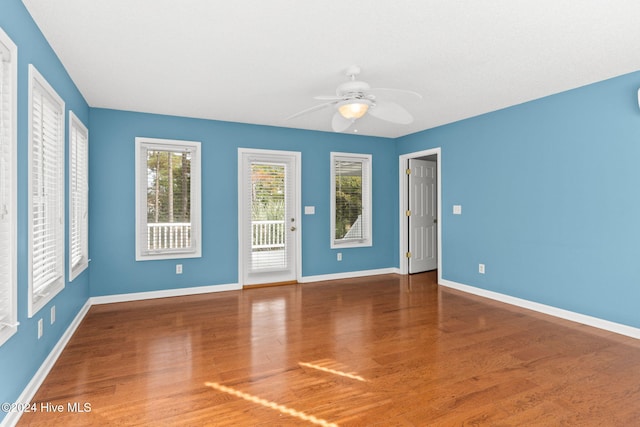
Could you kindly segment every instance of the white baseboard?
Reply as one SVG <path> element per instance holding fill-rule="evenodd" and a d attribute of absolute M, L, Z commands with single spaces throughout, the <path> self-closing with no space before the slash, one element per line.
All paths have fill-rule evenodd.
<path fill-rule="evenodd" d="M 321 281 L 327 281 L 332 280 L 353 278 L 358 277 L 362 277 L 385 274 L 400 274 L 398 268 L 384 268 L 382 269 L 368 270 L 339 273 L 320 275 L 310 276 L 306 276 L 302 277 L 299 281 L 301 283 L 307 283 Z"/>
<path fill-rule="evenodd" d="M 33 398 L 48 374 L 80 324 L 88 312 L 91 305 L 89 299 L 81 309 L 51 351 L 38 370 L 27 385 L 16 401 L 17 402 L 32 402 Z M 15 426 L 21 417 L 22 412 L 9 412 L 6 416 L 0 423 L 1 427 Z"/>
<path fill-rule="evenodd" d="M 107 304 L 110 303 L 136 301 L 141 300 L 172 297 L 208 293 L 236 290 L 240 290 L 243 288 L 238 284 L 223 284 L 221 285 L 215 285 L 174 289 L 154 291 L 121 294 L 91 297 L 90 300 L 91 305 Z"/>
<path fill-rule="evenodd" d="M 583 324 L 630 337 L 640 339 L 640 329 L 633 327 L 582 314 L 530 301 L 487 290 L 446 280 L 440 280 L 439 285 L 455 289 L 472 294 L 509 304 L 549 315 L 571 321 Z"/>

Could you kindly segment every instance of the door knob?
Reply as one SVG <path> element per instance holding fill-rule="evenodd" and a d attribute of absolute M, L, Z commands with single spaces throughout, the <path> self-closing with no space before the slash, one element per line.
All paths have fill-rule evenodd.
<path fill-rule="evenodd" d="M 295 225 L 294 227 L 293 225 L 290 229 L 291 231 L 295 231 L 296 229 Z"/>

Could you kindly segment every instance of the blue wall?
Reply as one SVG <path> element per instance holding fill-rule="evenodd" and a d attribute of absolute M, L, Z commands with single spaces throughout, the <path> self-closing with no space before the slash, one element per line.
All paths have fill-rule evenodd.
<path fill-rule="evenodd" d="M 397 166 L 394 141 L 389 139 L 306 131 L 89 108 L 62 65 L 19 0 L 3 0 L 0 18 L 0 25 L 18 46 L 18 219 L 18 303 L 20 324 L 17 334 L 0 347 L 0 364 L 11 367 L 0 372 L 0 401 L 11 402 L 16 400 L 91 295 L 95 296 L 209 285 L 237 283 L 237 147 L 302 151 L 302 205 L 316 206 L 316 215 L 301 215 L 303 236 L 302 259 L 304 276 L 397 267 L 396 243 L 397 239 Z M 32 319 L 27 318 L 28 261 L 27 240 L 28 222 L 27 177 L 28 63 L 35 66 L 65 101 L 67 110 L 72 110 L 89 129 L 90 183 L 90 267 L 71 283 Z M 185 273 L 179 276 L 174 275 L 175 261 L 156 261 L 136 262 L 134 252 L 135 219 L 134 140 L 136 136 L 202 141 L 203 258 L 181 260 Z M 329 243 L 329 155 L 331 151 L 369 153 L 373 155 L 373 234 L 374 247 L 343 249 L 343 261 L 338 263 Z M 57 319 L 53 326 L 48 323 L 51 305 L 56 305 Z M 44 337 L 37 340 L 37 321 L 44 318 Z"/>
<path fill-rule="evenodd" d="M 408 136 L 398 140 L 398 154 L 404 154 L 442 146 L 441 156 L 443 219 L 442 244 L 443 278 L 449 280 L 640 328 L 638 305 L 640 298 L 640 113 L 636 96 L 640 81 L 640 72 L 623 76 L 474 118 Z M 462 215 L 452 215 L 453 204 L 462 204 Z M 478 274 L 478 263 L 486 263 L 486 275 Z"/>
<path fill-rule="evenodd" d="M 2 0 L 0 25 L 19 48 L 18 129 L 18 333 L 0 347 L 0 365 L 11 367 L 0 372 L 0 401 L 14 402 L 90 296 L 95 296 L 221 284 L 237 283 L 237 147 L 262 148 L 302 152 L 302 205 L 316 206 L 316 215 L 301 215 L 303 238 L 303 276 L 398 267 L 398 155 L 442 146 L 442 278 L 640 328 L 636 305 L 640 298 L 640 195 L 640 113 L 635 99 L 640 77 L 638 72 L 395 140 L 98 109 L 90 109 L 20 1 Z M 90 131 L 90 267 L 32 319 L 27 319 L 27 174 L 28 64 L 33 63 Z M 134 138 L 138 136 L 202 141 L 203 258 L 181 260 L 185 272 L 180 276 L 174 275 L 175 260 L 135 262 L 134 246 L 135 234 Z M 373 154 L 373 247 L 342 249 L 344 260 L 338 263 L 329 243 L 329 152 L 335 151 Z M 37 319 L 45 318 L 44 338 L 37 340 Z M 51 326 L 47 318 L 52 304 L 57 308 L 57 322 Z M 451 215 L 452 204 L 462 204 L 462 216 Z M 477 274 L 477 263 L 486 263 L 486 275 Z"/>
<path fill-rule="evenodd" d="M 302 205 L 316 206 L 316 215 L 302 215 L 302 275 L 306 276 L 393 267 L 397 267 L 397 203 L 398 197 L 396 149 L 394 140 L 343 134 L 318 132 L 100 109 L 91 109 L 90 174 L 90 252 L 92 260 L 90 273 L 91 295 L 96 296 L 210 285 L 238 283 L 238 252 L 237 147 L 298 151 L 302 153 Z M 202 141 L 202 258 L 178 260 L 183 266 L 183 275 L 175 275 L 176 260 L 135 261 L 135 158 L 134 141 L 136 136 Z M 343 261 L 338 263 L 329 241 L 330 151 L 371 153 L 373 161 L 373 246 L 368 248 L 341 249 Z"/>
<path fill-rule="evenodd" d="M 67 111 L 72 110 L 84 124 L 88 126 L 89 112 L 87 104 L 22 4 L 19 0 L 2 0 L 0 7 L 0 25 L 18 47 L 18 229 L 18 319 L 20 325 L 16 334 L 0 347 L 0 366 L 4 367 L 0 372 L 0 402 L 14 402 L 30 380 L 87 300 L 89 296 L 89 274 L 86 270 L 71 283 L 66 283 L 65 289 L 31 319 L 27 317 L 28 267 L 27 243 L 28 237 L 28 173 L 28 64 L 32 63 L 65 101 Z M 37 321 L 40 317 L 44 319 L 44 336 L 37 340 Z M 49 320 L 50 307 L 56 305 L 56 322 L 51 326 Z M 0 420 L 4 417 L 5 413 L 0 412 Z M 68 128 L 68 113 L 65 123 Z M 64 209 L 68 209 L 68 199 Z"/>

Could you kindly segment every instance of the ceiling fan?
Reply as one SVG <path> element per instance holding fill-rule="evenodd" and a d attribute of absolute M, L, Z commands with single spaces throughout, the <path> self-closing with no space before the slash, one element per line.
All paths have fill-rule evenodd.
<path fill-rule="evenodd" d="M 387 92 L 396 92 L 408 94 L 419 99 L 423 98 L 420 94 L 411 90 L 384 88 L 372 88 L 365 82 L 356 80 L 356 76 L 362 71 L 355 65 L 348 68 L 345 73 L 350 79 L 336 88 L 336 95 L 326 95 L 315 96 L 314 99 L 321 100 L 326 102 L 301 111 L 288 117 L 287 120 L 332 106 L 336 109 L 331 122 L 332 128 L 335 132 L 343 132 L 350 128 L 355 122 L 367 113 L 379 119 L 398 124 L 408 124 L 413 122 L 413 117 L 405 108 L 394 102 L 378 100 L 377 95 Z"/>

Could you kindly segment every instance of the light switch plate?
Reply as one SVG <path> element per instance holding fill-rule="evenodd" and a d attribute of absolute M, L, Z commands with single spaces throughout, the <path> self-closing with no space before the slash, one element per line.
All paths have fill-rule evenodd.
<path fill-rule="evenodd" d="M 314 215 L 315 213 L 315 206 L 306 206 L 305 205 L 304 210 L 305 215 Z"/>
<path fill-rule="evenodd" d="M 456 215 L 460 215 L 462 213 L 462 209 L 461 205 L 453 205 L 453 214 Z"/>

